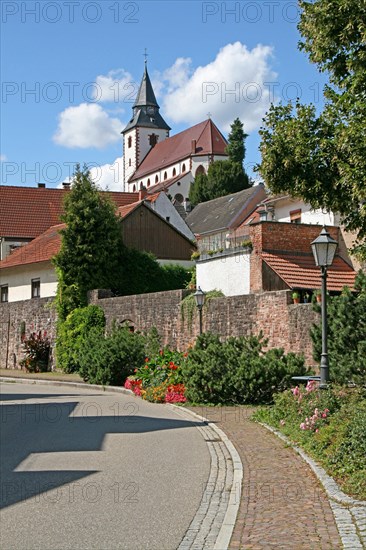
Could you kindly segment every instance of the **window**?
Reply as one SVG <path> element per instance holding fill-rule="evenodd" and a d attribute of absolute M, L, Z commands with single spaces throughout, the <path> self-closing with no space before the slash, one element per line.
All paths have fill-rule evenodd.
<path fill-rule="evenodd" d="M 133 192 L 136 192 L 136 185 L 133 185 Z"/>
<path fill-rule="evenodd" d="M 297 209 L 297 210 L 290 211 L 290 219 L 291 223 L 301 224 L 301 209 Z"/>
<path fill-rule="evenodd" d="M 129 168 L 131 165 L 131 159 L 129 159 Z"/>
<path fill-rule="evenodd" d="M 164 180 L 168 179 L 167 178 L 167 173 L 165 170 L 164 175 Z"/>
<path fill-rule="evenodd" d="M 130 135 L 128 138 L 128 148 L 131 148 L 132 146 L 132 138 Z"/>
<path fill-rule="evenodd" d="M 173 177 L 176 176 L 176 168 L 174 168 L 173 171 Z"/>
<path fill-rule="evenodd" d="M 205 174 L 206 172 L 204 167 L 202 166 L 204 165 L 199 165 L 196 170 L 195 176 L 196 174 L 196 176 L 200 174 Z"/>
<path fill-rule="evenodd" d="M 147 183 L 147 187 L 150 187 L 150 178 L 148 178 Z"/>
<path fill-rule="evenodd" d="M 154 147 L 158 141 L 158 135 L 157 135 L 153 133 L 154 134 L 149 135 L 149 143 L 151 147 Z"/>
<path fill-rule="evenodd" d="M 40 279 L 32 279 L 31 284 L 31 297 L 34 298 L 39 298 L 40 296 Z"/>
<path fill-rule="evenodd" d="M 2 285 L 0 288 L 0 300 L 3 304 L 3 302 L 8 302 L 8 285 Z"/>
<path fill-rule="evenodd" d="M 184 163 L 182 166 L 182 173 L 185 173 L 186 171 L 186 166 Z"/>
<path fill-rule="evenodd" d="M 155 183 L 158 183 L 159 182 L 159 178 L 157 174 L 155 177 Z"/>

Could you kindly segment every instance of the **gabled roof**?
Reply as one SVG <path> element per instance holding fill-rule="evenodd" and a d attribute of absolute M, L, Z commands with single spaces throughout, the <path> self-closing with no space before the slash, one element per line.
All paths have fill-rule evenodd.
<path fill-rule="evenodd" d="M 210 118 L 188 129 L 157 143 L 148 153 L 129 181 L 133 181 L 146 175 L 160 170 L 173 164 L 193 156 L 208 155 L 212 154 L 226 156 L 225 150 L 227 145 L 227 141 Z M 196 141 L 195 153 L 192 152 L 192 140 Z"/>
<path fill-rule="evenodd" d="M 186 222 L 194 234 L 204 234 L 237 227 L 242 221 L 244 217 L 248 217 L 250 213 L 254 210 L 257 204 L 265 195 L 265 191 L 263 185 L 259 185 L 228 195 L 202 203 L 198 204 L 186 218 Z"/>
<path fill-rule="evenodd" d="M 35 238 L 51 226 L 60 223 L 60 216 L 63 211 L 63 200 L 68 190 L 64 189 L 12 186 L 0 185 L 0 236 L 4 237 L 27 238 Z M 118 207 L 138 200 L 138 193 L 111 192 L 102 192 L 108 194 Z"/>
<path fill-rule="evenodd" d="M 315 266 L 314 258 L 312 254 L 304 254 L 278 253 L 262 252 L 261 257 L 270 268 L 292 289 L 315 289 L 321 287 L 321 277 L 319 268 Z M 344 286 L 353 289 L 356 273 L 342 258 L 336 256 L 332 265 L 327 270 L 327 288 L 331 291 L 341 291 Z"/>
<path fill-rule="evenodd" d="M 0 262 L 0 269 L 48 261 L 59 251 L 61 244 L 61 236 L 59 232 L 60 230 L 65 228 L 66 224 L 59 224 L 51 227 L 27 244 L 17 249 Z"/>

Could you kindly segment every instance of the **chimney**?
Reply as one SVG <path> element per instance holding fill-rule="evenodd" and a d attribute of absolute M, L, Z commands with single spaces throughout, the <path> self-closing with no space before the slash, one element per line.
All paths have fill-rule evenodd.
<path fill-rule="evenodd" d="M 71 182 L 63 182 L 62 184 L 64 189 L 68 190 L 69 189 L 70 189 Z"/>
<path fill-rule="evenodd" d="M 139 201 L 141 201 L 146 197 L 147 193 L 147 189 L 143 186 L 142 185 L 139 191 Z"/>
<path fill-rule="evenodd" d="M 46 184 L 44 183 L 38 183 L 38 188 L 45 188 L 46 186 Z"/>
<path fill-rule="evenodd" d="M 191 154 L 195 154 L 196 152 L 196 140 L 194 139 L 192 140 L 191 141 Z"/>

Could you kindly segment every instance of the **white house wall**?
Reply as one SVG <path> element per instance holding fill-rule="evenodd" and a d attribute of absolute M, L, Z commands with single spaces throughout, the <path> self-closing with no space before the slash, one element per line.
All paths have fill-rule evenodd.
<path fill-rule="evenodd" d="M 313 210 L 309 204 L 306 204 L 300 200 L 296 201 L 281 201 L 274 203 L 275 209 L 275 220 L 281 222 L 290 222 L 290 212 L 296 210 L 301 209 L 301 223 L 307 224 L 320 225 L 338 225 L 339 219 L 331 212 L 326 212 L 319 209 Z"/>
<path fill-rule="evenodd" d="M 200 287 L 205 292 L 216 289 L 222 291 L 225 296 L 230 296 L 250 294 L 250 253 L 240 252 L 230 255 L 226 255 L 197 262 L 196 267 L 196 273 L 197 287 Z"/>
<path fill-rule="evenodd" d="M 57 278 L 54 268 L 49 264 L 38 263 L 40 264 L 27 265 L 1 270 L 0 275 L 0 285 L 8 285 L 8 301 L 11 302 L 26 300 L 31 298 L 31 283 L 32 279 L 40 279 L 40 297 L 42 298 L 55 296 L 57 291 Z"/>

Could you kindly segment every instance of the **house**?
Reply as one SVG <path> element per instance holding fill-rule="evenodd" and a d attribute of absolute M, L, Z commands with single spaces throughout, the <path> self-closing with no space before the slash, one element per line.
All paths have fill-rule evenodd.
<path fill-rule="evenodd" d="M 53 256 L 58 252 L 61 244 L 60 230 L 65 227 L 65 223 L 51 226 L 43 233 L 28 243 L 13 252 L 0 262 L 0 302 L 14 302 L 24 300 L 49 297 L 55 297 L 57 289 L 57 277 L 51 261 Z M 125 246 L 149 252 L 155 255 L 161 264 L 172 263 L 179 264 L 187 267 L 192 265 L 191 256 L 196 247 L 192 241 L 151 208 L 148 201 L 141 200 L 128 205 L 121 206 L 118 210 L 118 214 L 121 218 L 121 229 Z"/>
<path fill-rule="evenodd" d="M 170 128 L 162 117 L 155 96 L 145 62 L 145 69 L 136 100 L 133 106 L 133 116 L 122 132 L 123 136 L 124 164 L 124 188 L 133 193 L 145 187 L 149 193 L 163 190 L 168 191 L 171 197 L 181 204 L 188 198 L 190 186 L 197 174 L 207 172 L 209 164 L 216 160 L 223 160 L 227 159 L 226 149 L 227 141 L 210 118 L 171 137 Z"/>
<path fill-rule="evenodd" d="M 227 296 L 290 289 L 299 291 L 303 295 L 321 287 L 321 271 L 315 264 L 310 243 L 320 234 L 320 226 L 308 224 L 279 223 L 272 221 L 259 221 L 246 226 L 246 233 L 241 233 L 243 245 L 230 248 L 217 250 L 212 254 L 201 254 L 196 264 L 197 272 L 197 284 L 206 292 L 217 288 Z M 328 232 L 340 243 L 332 266 L 328 268 L 328 291 L 333 292 L 340 292 L 344 286 L 353 287 L 356 274 L 350 261 L 340 228 L 328 226 Z"/>
<path fill-rule="evenodd" d="M 187 224 L 195 235 L 200 253 L 235 247 L 237 240 L 239 245 L 243 238 L 238 241 L 236 233 L 237 229 L 241 225 L 243 221 L 248 219 L 255 210 L 260 202 L 266 197 L 265 187 L 261 184 L 233 194 L 228 195 L 199 204 L 188 215 L 186 219 Z"/>
<path fill-rule="evenodd" d="M 45 184 L 38 184 L 38 187 L 9 186 L 5 185 L 0 186 L 0 260 L 4 259 L 15 249 L 29 242 L 44 232 L 50 227 L 60 223 L 60 216 L 63 211 L 63 201 L 68 189 L 68 185 L 63 189 L 46 188 Z M 105 192 L 116 203 L 117 207 L 125 205 L 138 200 L 138 193 L 111 192 Z"/>
<path fill-rule="evenodd" d="M 260 203 L 259 203 L 256 211 L 251 218 L 249 218 L 243 222 L 242 226 L 245 233 L 245 226 L 249 223 L 253 223 L 253 221 L 274 221 L 298 224 L 302 223 L 323 226 L 336 226 L 340 227 L 343 239 L 341 246 L 346 245 L 347 249 L 351 249 L 355 243 L 356 239 L 356 234 L 351 232 L 345 231 L 341 221 L 341 217 L 338 213 L 334 213 L 321 208 L 313 209 L 310 204 L 305 203 L 301 199 L 292 197 L 289 195 L 276 195 L 269 196 Z M 349 255 L 348 260 L 353 266 L 356 271 L 365 267 L 354 257 Z"/>

